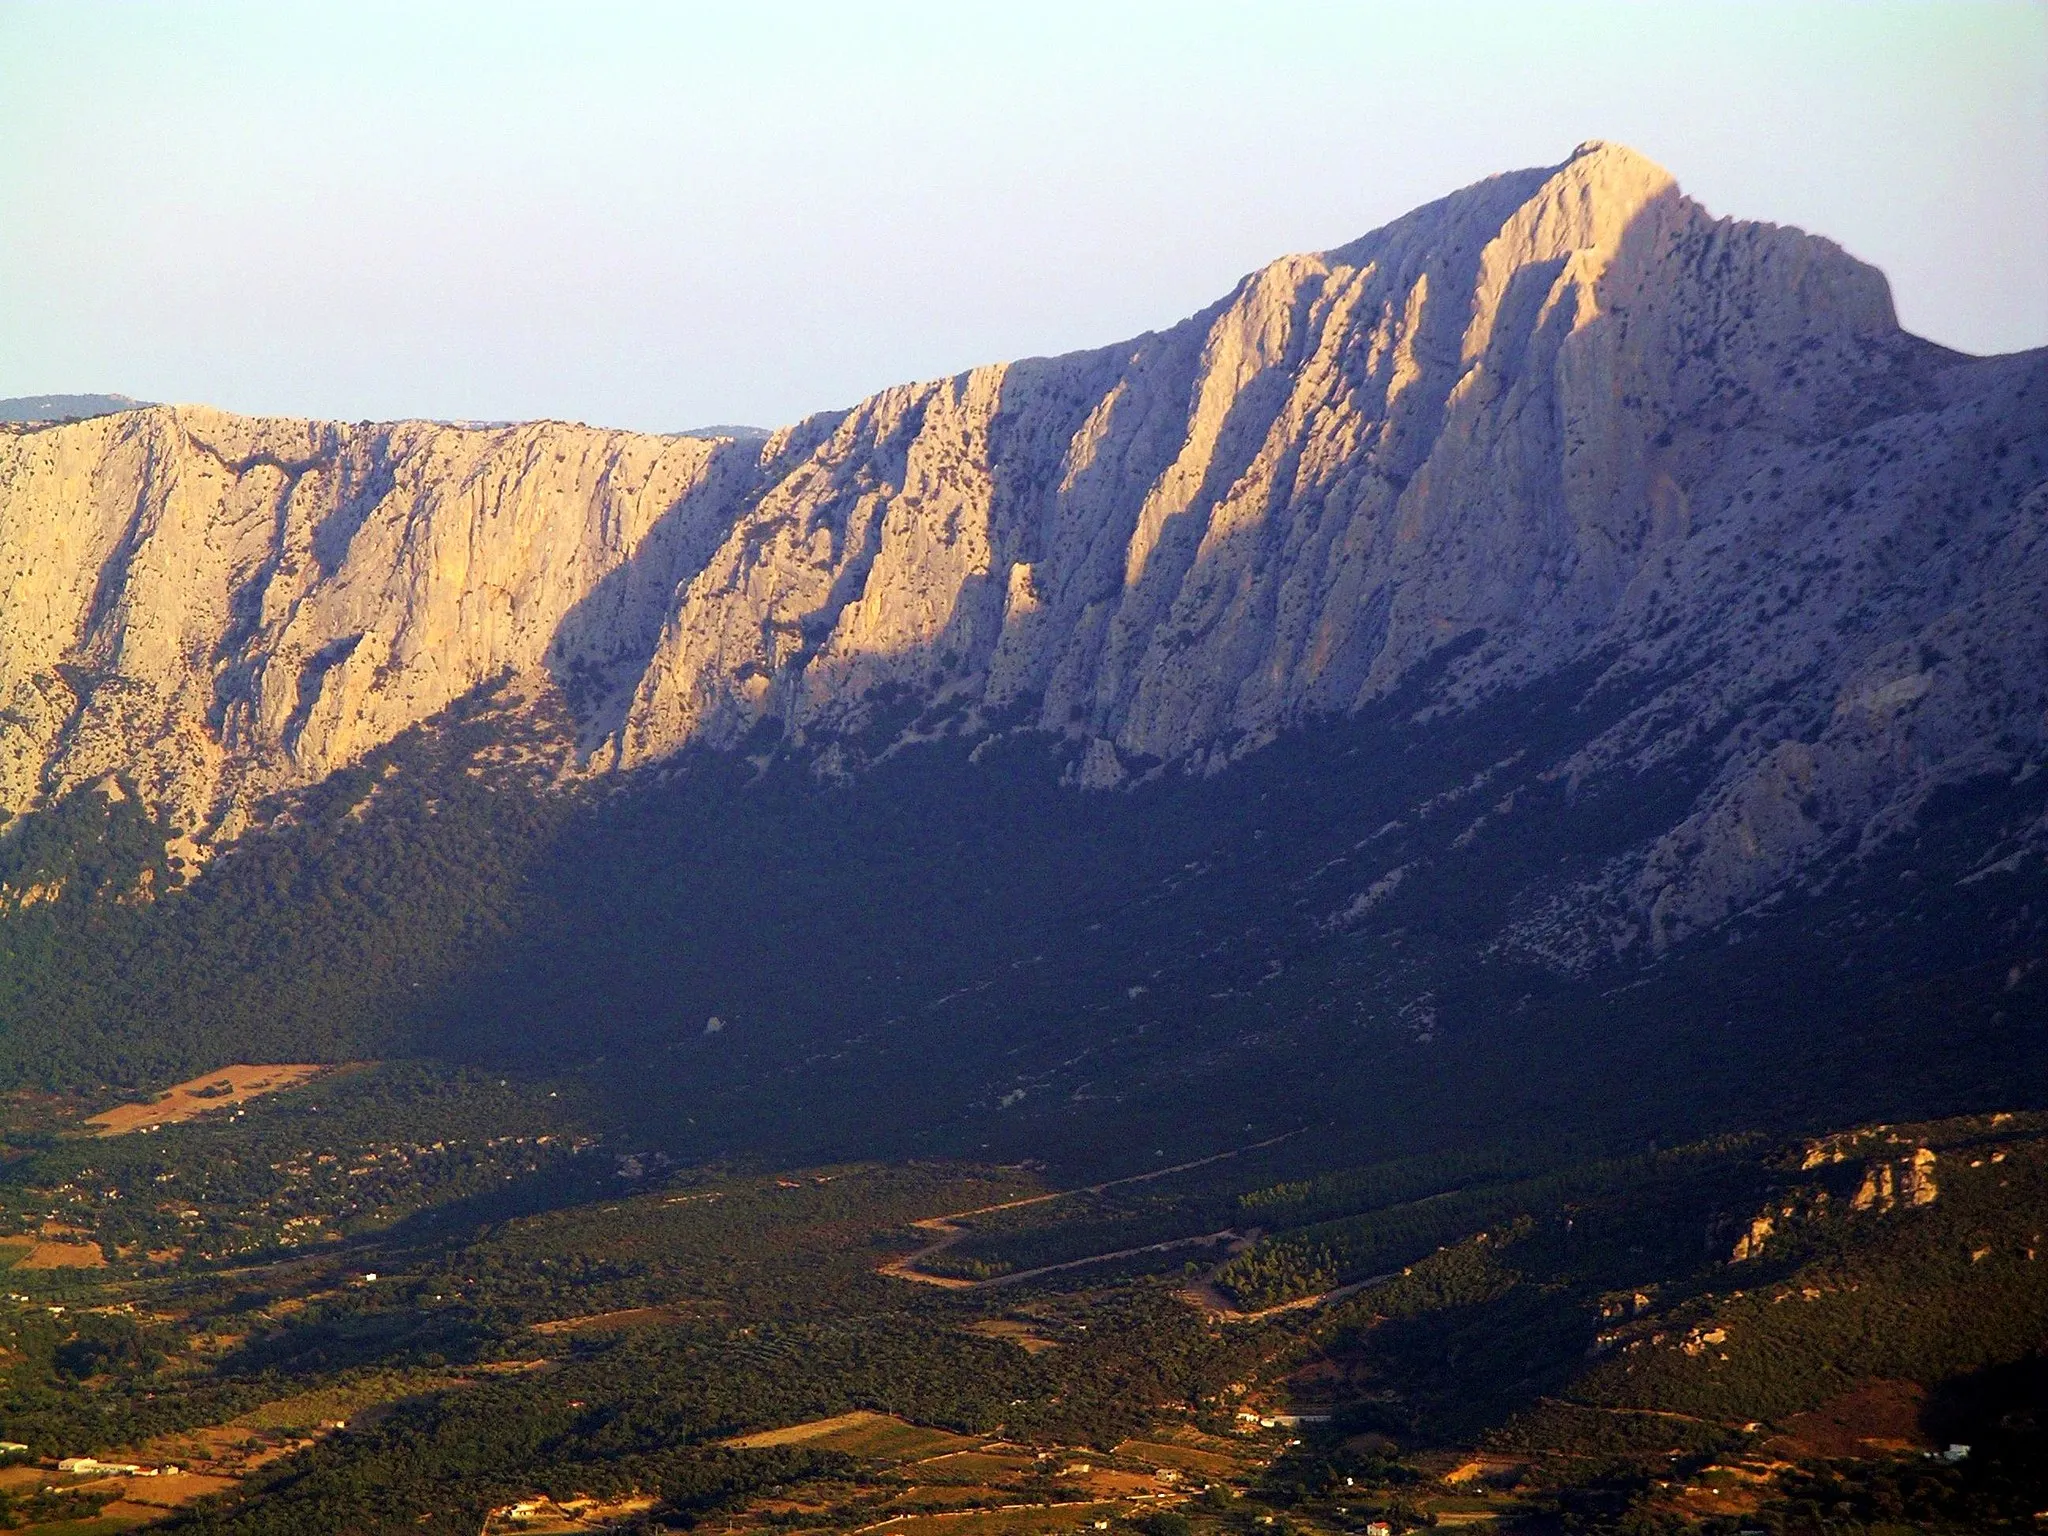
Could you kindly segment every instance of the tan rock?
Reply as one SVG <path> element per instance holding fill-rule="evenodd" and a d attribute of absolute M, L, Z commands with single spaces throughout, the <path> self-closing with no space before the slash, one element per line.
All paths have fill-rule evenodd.
<path fill-rule="evenodd" d="M 1641 155 L 1593 143 L 1558 167 L 1491 178 L 1334 251 L 1279 260 L 1179 326 L 1111 347 L 900 387 L 757 441 L 658 438 L 543 422 L 502 429 L 275 421 L 169 406 L 0 436 L 0 804 L 9 813 L 118 773 L 185 831 L 231 837 L 254 795 L 318 778 L 506 671 L 569 700 L 590 768 L 641 766 L 697 741 L 728 747 L 761 730 L 854 772 L 886 700 L 912 698 L 939 730 L 1016 717 L 1074 738 L 1074 783 L 1106 789 L 1158 763 L 1212 772 L 1294 723 L 1368 704 L 1456 645 L 1431 707 L 1454 709 L 1593 659 L 1638 705 L 1554 767 L 1561 778 L 1651 772 L 1704 750 L 1717 773 L 1681 822 L 1616 866 L 1603 889 L 1543 910 L 1513 940 L 1559 964 L 1638 933 L 1661 945 L 1720 922 L 1812 867 L 1906 823 L 1933 785 L 2032 761 L 2048 741 L 2048 363 L 2041 354 L 1970 362 L 1899 332 L 1881 274 L 1801 231 L 1714 219 Z M 1584 914 L 1604 901 L 1638 917 L 1597 929 Z"/>

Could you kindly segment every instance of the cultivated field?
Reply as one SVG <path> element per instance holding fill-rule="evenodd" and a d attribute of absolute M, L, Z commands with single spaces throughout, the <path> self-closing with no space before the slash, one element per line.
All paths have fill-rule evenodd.
<path fill-rule="evenodd" d="M 1208 1477 L 1225 1478 L 1241 1474 L 1243 1457 L 1222 1454 L 1185 1445 L 1133 1439 L 1116 1446 L 1116 1455 L 1149 1462 L 1159 1466 L 1201 1474 Z"/>
<path fill-rule="evenodd" d="M 69 1229 L 51 1231 L 46 1229 L 40 1237 L 22 1237 L 0 1240 L 0 1268 L 36 1270 L 103 1267 L 106 1262 L 102 1249 L 96 1242 L 73 1240 L 83 1235 Z"/>

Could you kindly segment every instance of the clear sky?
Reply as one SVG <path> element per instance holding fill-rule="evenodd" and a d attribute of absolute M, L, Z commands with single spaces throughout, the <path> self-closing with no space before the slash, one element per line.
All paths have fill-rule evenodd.
<path fill-rule="evenodd" d="M 565 418 L 659 430 L 713 422 L 781 423 L 907 379 L 1115 340 L 1183 318 L 1274 255 L 1336 245 L 1481 175 L 1561 160 L 1581 139 L 1617 138 L 1660 160 L 1710 209 L 1815 229 L 1888 272 L 1906 326 L 1970 352 L 2048 343 L 2048 6 L 2027 3 L 1514 4 L 1116 3 L 860 3 L 321 5 L 0 1 L 0 395 L 101 390 L 265 412 L 343 417 Z"/>

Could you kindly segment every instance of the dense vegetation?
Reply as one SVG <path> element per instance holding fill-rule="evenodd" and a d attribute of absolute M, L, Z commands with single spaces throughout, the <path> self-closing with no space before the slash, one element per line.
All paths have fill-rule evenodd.
<path fill-rule="evenodd" d="M 685 1166 L 587 1143 L 583 1100 L 497 1078 L 390 1068 L 337 1074 L 223 1117 L 140 1137 L 46 1141 L 7 1169 L 23 1194 L 63 1171 L 79 1189 L 168 1172 L 226 1206 L 343 1150 L 395 1144 L 424 1118 L 483 1146 L 545 1135 L 585 1142 L 562 1166 L 494 1164 L 488 1181 L 407 1185 L 414 1215 L 346 1224 L 318 1244 L 28 1274 L 4 1315 L 0 1432 L 39 1453 L 137 1453 L 220 1424 L 306 1425 L 315 1439 L 179 1519 L 206 1532 L 475 1530 L 484 1511 L 538 1495 L 653 1496 L 653 1520 L 763 1522 L 761 1499 L 818 1503 L 828 1528 L 873 1524 L 914 1496 L 916 1480 L 869 1455 L 822 1447 L 732 1448 L 730 1436 L 860 1409 L 1121 1466 L 1130 1438 L 1230 1428 L 1242 1404 L 1336 1416 L 1228 1491 L 1185 1503 L 1191 1536 L 1255 1536 L 1267 1514 L 1307 1531 L 1350 1529 L 1366 1511 L 1418 1519 L 1451 1498 L 1418 1448 L 1477 1444 L 1522 1470 L 1478 1503 L 1533 1530 L 1717 1530 L 1673 1515 L 1671 1487 L 1705 1485 L 1799 1431 L 1800 1417 L 1875 1375 L 1927 1384 L 1929 1433 L 1979 1436 L 1991 1450 L 1977 1463 L 1799 1460 L 1801 1471 L 1757 1484 L 1746 1520 L 1791 1533 L 1905 1509 L 1934 1527 L 1995 1529 L 2033 1490 L 2011 1375 L 2048 1334 L 2048 1253 L 2048 1119 L 2021 1115 L 1885 1127 L 1812 1143 L 1733 1138 L 1487 1180 L 1526 1165 L 1451 1155 L 1312 1173 L 1319 1154 L 1296 1138 L 1171 1175 L 973 1217 L 988 1240 L 1079 1246 L 1119 1235 L 1114 1216 L 1291 1210 L 1326 1227 L 1345 1200 L 1368 1208 L 1341 1221 L 1434 1204 L 1441 1244 L 1346 1301 L 1253 1324 L 1215 1324 L 1177 1291 L 1219 1259 L 1153 1278 L 1108 1264 L 1009 1287 L 947 1292 L 886 1277 L 880 1267 L 920 1242 L 913 1219 L 1016 1201 L 1043 1187 L 1025 1168 L 858 1163 L 773 1173 Z M 1037 1472 L 984 1501 L 1072 1498 Z M 1939 1192 L 1919 1205 L 1902 1179 L 1924 1148 Z M 1761 1211 L 1776 1222 L 1757 1255 L 1729 1257 Z M 1855 1199 L 1890 1168 L 1891 1203 Z M 73 1219 L 116 1222 L 117 1199 Z"/>
<path fill-rule="evenodd" d="M 61 894 L 0 916 L 0 1080 L 48 1088 L 102 1084 L 131 1089 L 165 1083 L 236 1060 L 349 1060 L 401 1050 L 431 988 L 475 956 L 511 920 L 523 863 L 568 806 L 535 790 L 535 771 L 518 756 L 540 728 L 473 699 L 305 792 L 260 808 L 266 826 L 233 845 L 185 889 L 171 891 L 161 834 L 127 798 L 114 802 L 92 786 L 25 820 L 0 845 L 0 883 L 19 891 L 40 884 Z"/>
<path fill-rule="evenodd" d="M 527 1494 L 660 1489 L 672 1509 L 707 1509 L 762 1485 L 846 1472 L 843 1462 L 798 1451 L 738 1454 L 715 1443 L 740 1432 L 867 1407 L 946 1427 L 1108 1447 L 1154 1418 L 1161 1404 L 1212 1399 L 1258 1352 L 1255 1341 L 1219 1338 L 1166 1293 L 1144 1289 L 1075 1308 L 1076 1323 L 1044 1320 L 1062 1347 L 1037 1355 L 964 1329 L 982 1308 L 875 1274 L 907 1218 L 1005 1191 L 1005 1184 L 917 1170 L 853 1168 L 812 1171 L 800 1178 L 686 1179 L 658 1191 L 492 1224 L 481 1236 L 387 1238 L 377 1283 L 313 1288 L 305 1304 L 265 1293 L 208 1299 L 183 1289 L 188 1321 L 213 1313 L 244 1317 L 242 1342 L 212 1365 L 208 1398 L 164 1368 L 169 1349 L 94 1359 L 92 1374 L 115 1370 L 176 1404 L 156 1419 L 94 1425 L 38 1419 L 18 1407 L 7 1421 L 42 1437 L 64 1432 L 98 1442 L 199 1421 L 324 1382 L 382 1374 L 472 1368 L 468 1384 L 421 1397 L 256 1479 L 233 1509 L 191 1517 L 196 1528 L 234 1530 L 473 1530 L 482 1509 Z M 532 1323 L 647 1306 L 662 1309 L 635 1327 L 532 1331 Z M 546 1369 L 490 1370 L 491 1363 L 531 1361 L 537 1352 Z"/>
<path fill-rule="evenodd" d="M 705 755 L 623 783 L 558 785 L 559 722 L 509 713 L 487 692 L 313 790 L 261 807 L 260 827 L 188 883 L 130 793 L 89 787 L 0 838 L 1 1240 L 96 1245 L 104 1269 L 10 1269 L 0 1433 L 49 1454 L 130 1449 L 238 1422 L 324 1433 L 180 1520 L 212 1531 L 475 1530 L 484 1510 L 533 1494 L 645 1492 L 670 1524 L 759 1515 L 770 1490 L 813 1489 L 839 1527 L 873 1524 L 903 1491 L 873 1455 L 721 1444 L 741 1432 L 860 1408 L 1103 1460 L 1130 1435 L 1230 1431 L 1241 1411 L 1331 1413 L 1233 1494 L 1186 1501 L 1193 1536 L 1355 1529 L 1364 1512 L 1414 1518 L 1447 1496 L 1430 1448 L 1480 1446 L 1522 1480 L 1483 1495 L 1536 1530 L 1685 1530 L 1672 1490 L 1768 1455 L 1760 1439 L 1880 1372 L 1936 1392 L 2022 1363 L 2044 1342 L 2041 1123 L 1976 1113 L 2042 1107 L 2048 892 L 2038 858 L 1985 870 L 1986 849 L 2039 816 L 2042 782 L 1973 785 L 1843 877 L 1665 959 L 1558 974 L 1495 942 L 1544 882 L 1587 877 L 1661 812 L 1613 786 L 1547 784 L 1517 752 L 1555 726 L 1541 697 L 1401 731 L 1398 712 L 1304 729 L 1213 780 L 1171 776 L 1103 797 L 1061 788 L 1065 746 L 1031 734 L 905 750 L 836 785 L 790 757 Z M 1790 1532 L 1895 1516 L 1993 1528 L 2026 1498 L 2025 1427 L 1992 1428 L 1983 1462 L 1824 1465 L 1757 1486 L 1739 1519 Z M 238 1113 L 142 1136 L 82 1140 L 65 1130 L 80 1113 L 243 1058 L 349 1064 Z M 1005 1285 L 945 1291 L 876 1273 L 924 1241 L 907 1224 L 1081 1183 L 1061 1199 L 974 1214 L 925 1274 Z M 1924 1144 L 1937 1154 L 1938 1200 L 1855 1210 L 1858 1179 Z M 1802 1169 L 1797 1138 L 1868 1118 L 1974 1117 L 1865 1137 L 1841 1163 Z M 1146 1245 L 1258 1229 L 1238 1254 L 1191 1246 L 1019 1281 L 1022 1272 Z M 1202 1308 L 1264 1309 L 1367 1281 L 1336 1303 L 1221 1324 Z M 1761 1257 L 1732 1258 L 1760 1214 L 1773 1218 Z"/>
<path fill-rule="evenodd" d="M 344 1068 L 291 1095 L 254 1101 L 229 1124 L 175 1124 L 155 1133 L 88 1140 L 42 1134 L 16 1137 L 18 1155 L 0 1168 L 0 1234 L 33 1232 L 45 1219 L 56 1219 L 99 1242 L 108 1253 L 148 1267 L 150 1253 L 216 1259 L 307 1245 L 378 1230 L 418 1213 L 502 1197 L 507 1183 L 518 1183 L 523 1198 L 563 1199 L 614 1181 L 614 1159 L 594 1153 L 562 1091 L 476 1073 L 400 1065 Z"/>
<path fill-rule="evenodd" d="M 1616 1196 L 1665 1208 L 1680 1201 L 1693 1206 L 1733 1200 L 1755 1182 L 1756 1173 L 1741 1153 L 1742 1142 L 1735 1140 L 1626 1159 L 1597 1161 L 1529 1179 L 1447 1188 L 1420 1200 L 1379 1206 L 1359 1214 L 1290 1228 L 1224 1265 L 1217 1277 L 1247 1307 L 1266 1307 L 1372 1276 L 1426 1255 L 1469 1233 L 1538 1213 L 1568 1221 L 1578 1244 L 1591 1245 Z M 1364 1201 L 1395 1182 L 1371 1177 L 1369 1172 L 1352 1180 L 1317 1182 L 1349 1188 Z"/>
<path fill-rule="evenodd" d="M 1272 1229 L 1400 1201 L 1313 1184 L 1319 1172 L 1412 1157 L 1474 1158 L 1469 1183 L 1723 1131 L 1968 1110 L 2042 1083 L 2047 975 L 2030 965 L 2048 927 L 2042 860 L 1969 877 L 2005 833 L 2038 819 L 2043 781 L 1979 786 L 1927 808 L 1920 830 L 1835 883 L 1658 963 L 1559 976 L 1495 942 L 1538 891 L 1590 874 L 1661 814 L 1659 794 L 1591 781 L 1568 795 L 1534 771 L 1546 740 L 1586 728 L 1544 692 L 1421 728 L 1401 725 L 1403 705 L 1288 736 L 1214 780 L 1171 774 L 1120 795 L 1078 795 L 1058 782 L 1065 746 L 1030 734 L 904 749 L 843 784 L 820 783 L 807 759 L 705 753 L 624 783 L 550 788 L 561 723 L 507 709 L 488 691 L 310 791 L 282 799 L 184 890 L 144 874 L 156 845 L 132 803 L 85 790 L 0 839 L 0 885 L 60 885 L 64 895 L 0 915 L 0 1079 L 47 1089 L 131 1092 L 238 1059 L 424 1058 L 582 1083 L 610 1129 L 675 1158 L 924 1155 L 1056 1158 L 1067 1173 L 1132 1171 L 1295 1130 L 1298 1190 L 1240 1218 Z M 1355 899 L 1398 868 L 1404 878 L 1368 912 Z M 959 1256 L 1014 1268 L 1024 1252 Z"/>

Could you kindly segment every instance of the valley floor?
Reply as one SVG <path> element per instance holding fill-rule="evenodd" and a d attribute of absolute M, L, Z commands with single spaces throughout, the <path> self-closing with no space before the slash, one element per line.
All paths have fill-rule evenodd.
<path fill-rule="evenodd" d="M 1790 1142 L 1739 1136 L 1632 1157 L 1484 1165 L 1453 1156 L 1318 1171 L 1300 1159 L 1306 1138 L 1273 1139 L 1066 1191 L 1026 1166 L 867 1163 L 781 1170 L 674 1166 L 598 1143 L 561 1087 L 391 1065 L 332 1073 L 146 1136 L 91 1137 L 86 1105 L 20 1100 L 0 1190 L 0 1226 L 22 1231 L 0 1309 L 0 1438 L 19 1445 L 0 1472 L 0 1528 L 53 1532 L 684 1531 L 984 1536 L 1123 1529 L 1151 1536 L 1320 1536 L 1469 1525 L 1524 1532 L 2022 1530 L 2040 1506 L 2048 1301 L 2048 1116 L 2000 1115 L 1862 1128 Z M 27 1268 L 52 1221 L 96 1266 Z"/>

